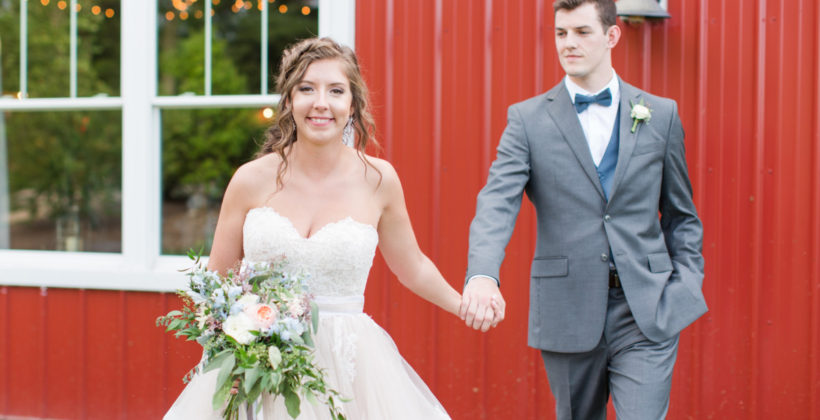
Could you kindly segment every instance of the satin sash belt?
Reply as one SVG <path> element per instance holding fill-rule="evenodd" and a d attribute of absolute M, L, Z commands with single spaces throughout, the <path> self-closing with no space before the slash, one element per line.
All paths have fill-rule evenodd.
<path fill-rule="evenodd" d="M 363 312 L 364 300 L 364 295 L 355 295 L 353 296 L 315 296 L 314 299 L 318 306 L 320 315 L 333 314 L 357 314 Z"/>

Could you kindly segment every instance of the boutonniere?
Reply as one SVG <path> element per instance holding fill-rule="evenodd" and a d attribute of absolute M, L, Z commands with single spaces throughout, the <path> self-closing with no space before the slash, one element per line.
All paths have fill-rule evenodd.
<path fill-rule="evenodd" d="M 631 132 L 633 133 L 636 131 L 637 127 L 640 122 L 644 122 L 648 123 L 651 118 L 651 110 L 648 105 L 644 103 L 644 99 L 642 97 L 638 104 L 634 104 L 630 100 L 631 110 L 631 117 L 633 120 L 633 124 L 631 128 Z"/>

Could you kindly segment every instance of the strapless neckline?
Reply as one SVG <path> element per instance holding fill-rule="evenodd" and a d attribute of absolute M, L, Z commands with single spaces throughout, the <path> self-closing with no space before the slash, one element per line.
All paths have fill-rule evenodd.
<path fill-rule="evenodd" d="M 350 216 L 347 216 L 339 220 L 327 223 L 314 232 L 309 236 L 305 237 L 297 230 L 295 226 L 289 218 L 279 213 L 271 207 L 267 206 L 261 206 L 250 209 L 248 213 L 263 211 L 273 215 L 284 221 L 294 235 L 300 239 L 306 241 L 310 241 L 322 233 L 336 225 L 348 223 L 362 228 L 378 235 L 378 233 L 375 227 L 368 223 L 360 222 Z"/>

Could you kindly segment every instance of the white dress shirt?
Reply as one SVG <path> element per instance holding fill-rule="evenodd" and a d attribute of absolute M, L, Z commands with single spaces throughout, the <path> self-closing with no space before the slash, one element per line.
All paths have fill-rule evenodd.
<path fill-rule="evenodd" d="M 583 89 L 573 82 L 566 76 L 564 81 L 571 100 L 574 104 L 576 94 L 579 93 L 584 95 L 593 96 L 609 88 L 612 96 L 612 102 L 608 107 L 595 103 L 590 104 L 588 108 L 577 114 L 588 144 L 594 164 L 598 166 L 603 158 L 612 134 L 620 100 L 619 80 L 613 69 L 612 77 L 605 87 L 596 92 L 589 92 Z"/>

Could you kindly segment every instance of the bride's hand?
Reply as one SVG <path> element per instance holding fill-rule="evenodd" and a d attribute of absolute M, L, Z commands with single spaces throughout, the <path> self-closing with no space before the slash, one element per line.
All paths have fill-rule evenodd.
<path fill-rule="evenodd" d="M 493 319 L 491 323 L 491 327 L 494 328 L 504 319 L 505 315 L 506 304 L 503 298 L 499 293 L 497 296 L 495 295 L 491 297 L 491 305 L 494 314 Z"/>
<path fill-rule="evenodd" d="M 495 280 L 490 277 L 479 276 L 471 279 L 465 287 L 459 312 L 459 316 L 464 320 L 467 326 L 483 332 L 487 331 L 491 327 L 495 327 L 504 317 L 505 307 L 505 303 Z"/>

